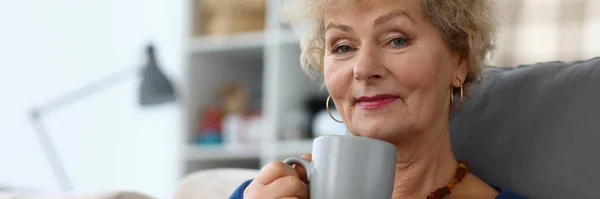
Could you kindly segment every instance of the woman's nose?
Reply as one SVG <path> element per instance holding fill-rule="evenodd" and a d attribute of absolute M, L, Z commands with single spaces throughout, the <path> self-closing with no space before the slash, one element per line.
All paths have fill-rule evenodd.
<path fill-rule="evenodd" d="M 387 71 L 382 64 L 381 58 L 380 54 L 376 48 L 372 47 L 364 47 L 358 51 L 358 55 L 357 60 L 354 67 L 354 78 L 359 81 L 363 81 L 368 83 L 372 83 L 382 79 L 387 75 Z"/>

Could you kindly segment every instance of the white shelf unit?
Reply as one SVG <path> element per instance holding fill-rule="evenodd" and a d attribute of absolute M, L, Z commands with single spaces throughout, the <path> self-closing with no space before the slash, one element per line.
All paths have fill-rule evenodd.
<path fill-rule="evenodd" d="M 185 144 L 182 159 L 184 163 L 184 174 L 202 169 L 216 167 L 249 167 L 258 168 L 271 161 L 310 152 L 312 147 L 312 139 L 290 140 L 281 141 L 276 138 L 283 127 L 282 122 L 282 117 L 286 111 L 303 108 L 306 98 L 323 93 L 318 85 L 303 73 L 300 67 L 299 59 L 300 51 L 298 39 L 294 33 L 282 28 L 279 18 L 279 0 L 266 0 L 266 31 L 240 33 L 223 36 L 188 36 L 186 41 L 185 58 L 186 62 L 184 111 L 185 123 Z M 203 107 L 217 104 L 218 85 L 229 81 L 236 81 L 248 86 L 251 93 L 251 106 L 260 109 L 263 122 L 260 143 L 240 145 L 232 148 L 221 145 L 213 146 L 196 145 L 191 142 L 193 138 L 191 128 L 197 120 L 198 111 Z M 199 16 L 188 12 L 187 16 Z M 188 11 L 193 12 L 193 6 L 189 7 Z M 194 0 L 189 0 L 191 6 Z"/>
<path fill-rule="evenodd" d="M 244 145 L 236 146 L 236 148 L 232 148 L 222 145 L 208 145 L 204 146 L 200 145 L 191 145 L 187 146 L 186 151 L 185 161 L 203 161 L 226 160 L 251 159 L 256 159 L 260 157 L 260 147 L 256 145 L 250 144 L 246 144 Z"/>

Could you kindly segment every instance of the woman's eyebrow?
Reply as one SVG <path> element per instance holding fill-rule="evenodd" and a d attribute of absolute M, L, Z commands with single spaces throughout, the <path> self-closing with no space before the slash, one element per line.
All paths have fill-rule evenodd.
<path fill-rule="evenodd" d="M 330 22 L 326 27 L 324 32 L 325 32 L 329 29 L 333 28 L 341 30 L 345 32 L 350 32 L 354 29 L 351 27 L 346 25 L 334 23 L 332 22 Z"/>
<path fill-rule="evenodd" d="M 399 10 L 394 10 L 386 14 L 382 15 L 375 19 L 374 24 L 374 26 L 379 25 L 388 21 L 394 18 L 399 17 L 405 17 L 411 21 L 411 22 L 416 23 L 416 22 L 410 15 L 410 14 L 403 10 L 397 9 Z"/>

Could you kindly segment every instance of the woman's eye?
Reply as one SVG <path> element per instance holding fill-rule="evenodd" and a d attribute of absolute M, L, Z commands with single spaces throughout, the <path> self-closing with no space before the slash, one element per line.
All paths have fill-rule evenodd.
<path fill-rule="evenodd" d="M 353 50 L 351 46 L 347 45 L 340 45 L 333 49 L 334 53 L 345 54 L 351 52 Z"/>
<path fill-rule="evenodd" d="M 406 45 L 407 41 L 407 39 L 402 37 L 397 37 L 399 38 L 395 38 L 391 40 L 390 41 L 390 45 L 392 45 L 394 47 L 401 47 L 405 45 Z"/>

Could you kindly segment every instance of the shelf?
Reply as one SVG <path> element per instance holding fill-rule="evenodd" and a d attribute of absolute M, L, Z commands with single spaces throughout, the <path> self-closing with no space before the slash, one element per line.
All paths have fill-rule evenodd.
<path fill-rule="evenodd" d="M 203 36 L 195 37 L 190 40 L 190 51 L 197 53 L 206 52 L 223 51 L 240 50 L 262 48 L 264 41 L 264 32 L 249 32 L 247 33 L 242 33 L 229 35 L 219 36 Z"/>
<path fill-rule="evenodd" d="M 260 144 L 245 144 L 243 145 L 238 145 L 234 147 L 229 147 L 225 145 L 188 145 L 186 151 L 185 159 L 188 161 L 200 161 L 223 160 L 250 159 L 260 158 Z"/>
<path fill-rule="evenodd" d="M 266 33 L 262 31 L 254 32 L 237 33 L 229 35 L 217 36 L 204 36 L 192 37 L 189 42 L 189 50 L 194 53 L 205 53 L 228 52 L 234 51 L 240 53 L 251 53 L 254 51 L 262 51 L 267 42 L 267 37 Z M 292 31 L 280 31 L 275 33 L 276 37 L 269 36 L 269 38 L 274 39 L 272 42 L 282 44 L 300 44 L 297 37 Z"/>
<path fill-rule="evenodd" d="M 260 158 L 260 144 L 246 144 L 242 145 L 238 145 L 234 147 L 228 147 L 225 145 L 187 145 L 186 151 L 185 160 L 190 161 L 201 161 L 224 160 L 249 159 Z M 289 141 L 278 141 L 275 146 L 276 156 L 281 157 L 294 156 L 306 153 L 311 153 L 313 140 L 293 140 Z"/>
<path fill-rule="evenodd" d="M 311 139 L 308 139 L 304 140 L 289 140 L 291 141 L 286 140 L 277 142 L 276 147 L 276 154 L 278 157 L 287 156 L 295 156 L 307 153 L 311 153 L 313 140 Z"/>

